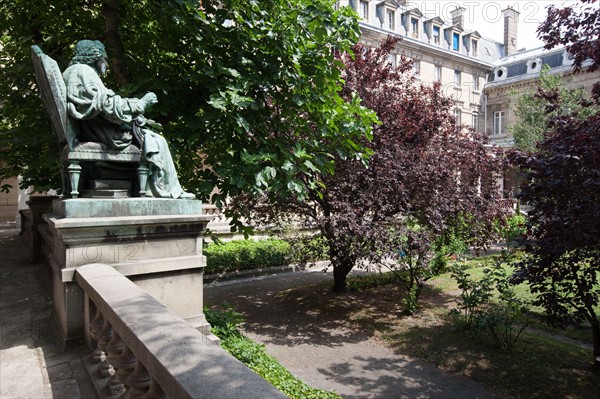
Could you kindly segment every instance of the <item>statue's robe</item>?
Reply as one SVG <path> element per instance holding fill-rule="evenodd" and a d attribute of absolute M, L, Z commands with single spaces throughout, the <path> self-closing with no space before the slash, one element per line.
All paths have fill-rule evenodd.
<path fill-rule="evenodd" d="M 89 65 L 81 64 L 73 64 L 64 71 L 63 76 L 67 91 L 67 102 L 68 114 L 72 119 L 79 142 L 85 142 L 89 141 L 102 143 L 112 149 L 121 150 L 133 145 L 134 139 L 131 126 L 132 121 L 139 115 L 143 114 L 144 108 L 141 100 L 134 98 L 124 98 L 105 87 L 96 70 Z M 176 169 L 166 141 L 163 136 L 148 129 L 143 129 L 144 137 L 142 148 L 145 159 L 151 164 L 151 171 L 146 188 L 154 197 L 169 198 L 179 198 L 183 196 L 191 196 L 184 192 L 178 180 Z"/>

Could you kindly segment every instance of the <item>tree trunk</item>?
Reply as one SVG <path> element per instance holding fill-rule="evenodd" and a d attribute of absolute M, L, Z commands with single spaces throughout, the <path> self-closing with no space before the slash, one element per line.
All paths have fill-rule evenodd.
<path fill-rule="evenodd" d="M 118 9 L 119 7 L 119 0 L 104 0 L 102 7 L 102 14 L 105 20 L 106 47 L 110 57 L 113 72 L 116 78 L 118 83 L 121 87 L 131 83 L 131 74 L 127 66 L 125 59 L 125 52 L 119 32 L 119 28 L 120 18 Z"/>
<path fill-rule="evenodd" d="M 344 292 L 347 290 L 346 281 L 346 277 L 350 270 L 346 271 L 344 266 L 338 266 L 334 265 L 333 276 L 334 274 L 334 281 L 333 292 Z"/>

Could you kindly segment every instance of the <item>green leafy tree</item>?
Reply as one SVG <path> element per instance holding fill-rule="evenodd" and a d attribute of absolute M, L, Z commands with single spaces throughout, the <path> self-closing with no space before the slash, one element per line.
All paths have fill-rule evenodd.
<path fill-rule="evenodd" d="M 335 11 L 330 0 L 239 0 L 167 1 L 147 0 L 127 2 L 117 0 L 85 1 L 65 0 L 58 6 L 50 0 L 31 2 L 8 0 L 0 3 L 0 30 L 2 51 L 0 89 L 2 101 L 0 120 L 0 152 L 5 164 L 0 177 L 23 175 L 23 186 L 33 185 L 38 189 L 60 188 L 58 153 L 50 125 L 34 84 L 29 46 L 38 44 L 65 69 L 75 42 L 84 38 L 102 40 L 106 46 L 111 65 L 107 85 L 130 97 L 153 91 L 160 100 L 149 115 L 164 125 L 164 131 L 177 160 L 181 180 L 187 188 L 206 199 L 215 188 L 213 200 L 220 205 L 227 196 L 245 192 L 253 195 L 276 191 L 280 195 L 304 198 L 308 188 L 314 189 L 318 183 L 313 177 L 316 171 L 327 174 L 334 171 L 334 158 L 365 160 L 368 155 L 356 144 L 369 136 L 376 115 L 360 105 L 357 97 L 345 100 L 339 93 L 342 86 L 341 63 L 333 58 L 335 51 L 346 51 L 358 40 L 359 30 L 354 14 L 348 7 Z"/>
<path fill-rule="evenodd" d="M 521 150 L 530 152 L 535 151 L 537 143 L 542 140 L 551 120 L 554 118 L 569 114 L 582 118 L 589 116 L 594 111 L 585 105 L 586 92 L 583 88 L 569 89 L 564 86 L 562 75 L 550 74 L 550 69 L 548 65 L 544 65 L 541 70 L 536 89 L 524 94 L 515 92 L 512 96 L 516 104 L 515 109 L 516 123 L 509 128 L 513 135 L 516 147 Z M 559 98 L 559 102 L 554 104 L 548 102 L 546 93 L 553 93 Z"/>

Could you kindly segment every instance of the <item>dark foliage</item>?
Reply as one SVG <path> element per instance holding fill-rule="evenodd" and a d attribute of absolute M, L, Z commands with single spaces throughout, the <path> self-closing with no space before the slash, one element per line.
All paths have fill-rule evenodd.
<path fill-rule="evenodd" d="M 532 291 L 538 294 L 537 304 L 545 307 L 550 322 L 563 325 L 588 321 L 592 326 L 594 359 L 596 367 L 600 369 L 600 320 L 596 310 L 600 300 L 600 115 L 592 102 L 588 102 L 589 114 L 586 118 L 578 117 L 577 113 L 556 116 L 550 119 L 547 130 L 534 155 L 517 155 L 517 162 L 524 171 L 525 184 L 522 188 L 521 199 L 532 206 L 527 225 L 528 231 L 524 245 L 530 256 L 518 264 L 514 280 L 530 282 Z M 600 66 L 600 32 L 598 28 L 600 13 L 596 0 L 582 0 L 582 4 L 589 6 L 577 13 L 571 7 L 549 10 L 548 18 L 538 29 L 542 38 L 548 39 L 548 48 L 562 43 L 574 57 L 574 66 L 577 71 L 582 68 L 586 59 L 591 59 L 592 65 L 588 70 L 597 70 Z M 560 106 L 560 100 L 555 91 L 542 93 L 550 111 Z M 595 99 L 597 103 L 600 92 L 596 84 Z"/>
<path fill-rule="evenodd" d="M 590 72 L 600 69 L 600 5 L 598 0 L 582 0 L 575 6 L 557 8 L 553 6 L 549 6 L 546 20 L 537 28 L 538 36 L 546 43 L 545 48 L 550 49 L 563 44 L 567 50 L 573 57 L 573 64 L 575 71 L 585 70 Z M 593 86 L 597 98 L 600 93 L 600 81 Z M 591 62 L 589 67 L 585 68 L 586 61 Z"/>
<path fill-rule="evenodd" d="M 524 171 L 525 183 L 522 187 L 521 199 L 532 207 L 528 220 L 528 234 L 524 246 L 530 256 L 520 263 L 515 277 L 517 281 L 528 281 L 533 292 L 539 295 L 537 303 L 546 309 L 550 322 L 562 325 L 587 320 L 592 326 L 596 364 L 600 364 L 600 322 L 594 307 L 598 306 L 600 293 L 600 113 L 582 121 L 574 117 L 564 117 L 553 121 L 554 127 L 539 145 L 536 155 L 520 157 L 519 162 Z"/>

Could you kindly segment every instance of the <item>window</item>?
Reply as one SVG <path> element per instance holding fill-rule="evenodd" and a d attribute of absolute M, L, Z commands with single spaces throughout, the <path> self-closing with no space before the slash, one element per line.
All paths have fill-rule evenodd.
<path fill-rule="evenodd" d="M 368 2 L 366 1 L 361 1 L 360 4 L 360 11 L 359 13 L 361 18 L 367 20 L 368 18 Z"/>
<path fill-rule="evenodd" d="M 420 74 L 420 61 L 418 60 L 413 60 L 412 69 L 414 76 L 419 76 Z"/>
<path fill-rule="evenodd" d="M 460 87 L 461 83 L 461 73 L 459 70 L 455 70 L 454 73 L 454 85 L 458 87 Z"/>
<path fill-rule="evenodd" d="M 459 108 L 455 108 L 454 111 L 454 116 L 456 120 L 456 124 L 461 124 L 462 122 L 462 112 Z"/>
<path fill-rule="evenodd" d="M 542 60 L 539 58 L 535 58 L 527 61 L 527 73 L 539 73 L 541 70 L 542 64 Z"/>
<path fill-rule="evenodd" d="M 503 111 L 498 111 L 494 112 L 494 118 L 493 133 L 494 135 L 498 135 L 504 133 L 505 116 L 505 112 Z"/>
<path fill-rule="evenodd" d="M 434 44 L 440 44 L 440 27 L 438 26 L 433 26 L 433 38 Z"/>
<path fill-rule="evenodd" d="M 458 51 L 460 50 L 460 35 L 457 33 L 453 33 L 453 50 Z"/>
<path fill-rule="evenodd" d="M 504 67 L 497 67 L 493 72 L 494 76 L 493 80 L 496 81 L 500 81 L 505 79 L 508 77 L 507 74 L 508 70 L 507 68 L 503 66 Z"/>
<path fill-rule="evenodd" d="M 418 19 L 414 18 L 411 18 L 411 27 L 412 37 L 418 38 L 419 34 L 418 23 Z"/>
<path fill-rule="evenodd" d="M 434 70 L 435 76 L 434 80 L 437 81 L 441 81 L 442 79 L 442 67 L 440 66 L 435 66 L 435 72 Z"/>
<path fill-rule="evenodd" d="M 388 61 L 392 68 L 395 69 L 396 67 L 396 55 L 394 54 L 389 54 L 388 57 Z"/>
<path fill-rule="evenodd" d="M 477 57 L 478 55 L 478 41 L 474 39 L 472 39 L 471 44 L 472 56 Z"/>
<path fill-rule="evenodd" d="M 391 30 L 394 30 L 395 15 L 394 11 L 388 10 L 387 9 L 386 14 L 387 28 Z"/>
<path fill-rule="evenodd" d="M 479 91 L 479 77 L 475 75 L 473 77 L 473 90 L 475 91 Z"/>
<path fill-rule="evenodd" d="M 479 116 L 477 113 L 473 113 L 472 115 L 472 119 L 471 124 L 472 127 L 477 133 L 478 129 L 478 122 Z"/>

